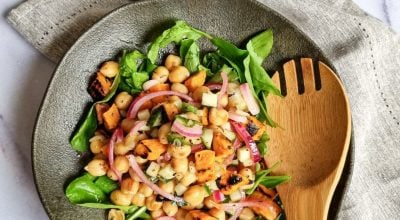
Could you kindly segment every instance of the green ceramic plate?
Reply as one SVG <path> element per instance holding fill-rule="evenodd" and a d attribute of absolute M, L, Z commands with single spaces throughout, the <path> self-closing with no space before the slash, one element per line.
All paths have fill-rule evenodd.
<path fill-rule="evenodd" d="M 180 19 L 185 20 L 195 27 L 240 44 L 249 37 L 267 28 L 273 28 L 275 41 L 272 52 L 265 64 L 266 69 L 271 72 L 278 69 L 287 60 L 298 57 L 313 57 L 330 64 L 329 60 L 310 39 L 284 18 L 269 8 L 255 1 L 247 0 L 168 0 L 149 0 L 151 1 L 138 2 L 119 8 L 101 20 L 82 36 L 70 49 L 59 64 L 50 83 L 37 120 L 33 138 L 33 166 L 36 185 L 41 199 L 46 211 L 51 219 L 105 219 L 105 211 L 84 208 L 70 204 L 64 195 L 64 190 L 67 183 L 81 171 L 87 158 L 80 156 L 70 147 L 69 140 L 78 122 L 91 100 L 86 90 L 90 76 L 96 71 L 98 64 L 105 60 L 112 58 L 123 48 L 145 48 L 147 44 L 168 27 L 172 26 L 175 20 Z M 330 216 L 334 217 L 345 188 L 348 182 L 351 164 L 348 164 L 332 206 Z M 352 161 L 351 150 L 348 161 Z"/>

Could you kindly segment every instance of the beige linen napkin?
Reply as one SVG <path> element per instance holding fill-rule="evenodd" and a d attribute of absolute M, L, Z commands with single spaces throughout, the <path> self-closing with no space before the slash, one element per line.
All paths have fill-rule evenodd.
<path fill-rule="evenodd" d="M 310 36 L 331 60 L 344 83 L 349 95 L 353 115 L 355 148 L 354 155 L 354 165 L 351 183 L 340 208 L 337 219 L 400 219 L 400 85 L 400 36 L 377 20 L 369 16 L 348 0 L 322 0 L 318 1 L 308 0 L 258 0 L 262 3 L 275 10 L 297 25 L 306 35 Z M 8 18 L 10 23 L 36 48 L 56 63 L 78 37 L 97 20 L 112 10 L 131 1 L 125 0 L 72 0 L 68 1 L 58 0 L 29 0 L 10 12 Z"/>

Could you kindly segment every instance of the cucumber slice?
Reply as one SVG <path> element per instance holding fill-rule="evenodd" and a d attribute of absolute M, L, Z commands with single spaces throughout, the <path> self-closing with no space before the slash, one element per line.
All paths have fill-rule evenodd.
<path fill-rule="evenodd" d="M 207 147 L 205 148 L 210 149 L 212 144 L 213 136 L 213 131 L 214 130 L 205 128 L 204 130 L 203 128 L 203 133 L 201 137 L 203 144 Z"/>

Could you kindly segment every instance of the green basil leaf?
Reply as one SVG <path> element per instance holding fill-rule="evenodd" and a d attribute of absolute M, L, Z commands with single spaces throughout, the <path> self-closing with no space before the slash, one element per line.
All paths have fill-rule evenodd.
<path fill-rule="evenodd" d="M 97 120 L 94 109 L 94 105 L 97 103 L 104 103 L 109 101 L 115 94 L 118 87 L 120 83 L 120 74 L 117 74 L 117 75 L 114 79 L 112 86 L 109 93 L 108 94 L 103 100 L 97 102 L 92 105 L 84 119 L 77 130 L 75 132 L 70 142 L 70 145 L 71 143 L 73 149 L 80 152 L 86 152 L 89 148 L 89 140 L 93 135 L 97 128 Z"/>
<path fill-rule="evenodd" d="M 132 81 L 133 83 L 133 87 L 138 90 L 142 91 L 143 89 L 142 87 L 143 83 L 149 80 L 149 74 L 146 72 L 133 72 L 131 76 Z"/>
<path fill-rule="evenodd" d="M 114 181 L 109 178 L 110 177 L 104 176 L 99 176 L 94 182 L 94 184 L 98 187 L 104 192 L 107 194 L 111 193 L 113 191 L 118 188 L 118 184 Z"/>
<path fill-rule="evenodd" d="M 277 165 L 278 167 L 280 163 L 279 162 L 275 164 L 270 168 L 266 170 L 262 170 L 258 172 L 256 172 L 256 176 L 254 184 L 251 188 L 245 191 L 247 195 L 248 194 L 249 195 L 253 193 L 261 182 L 262 182 L 265 177 L 275 169 L 276 169 Z"/>
<path fill-rule="evenodd" d="M 249 67 L 250 73 L 255 91 L 258 95 L 260 91 L 264 91 L 268 93 L 268 94 L 272 94 L 276 95 L 281 96 L 280 90 L 275 86 L 272 80 L 268 74 L 265 70 L 261 65 L 256 63 L 256 59 L 251 55 L 252 53 L 250 52 L 250 60 Z"/>
<path fill-rule="evenodd" d="M 204 55 L 203 60 L 204 67 L 210 71 L 207 72 L 207 76 L 210 77 L 211 77 L 216 73 L 227 63 L 224 58 L 223 58 L 216 52 L 209 52 Z"/>
<path fill-rule="evenodd" d="M 196 72 L 199 70 L 200 60 L 200 49 L 196 42 L 192 39 L 185 39 L 181 41 L 180 54 L 180 55 L 183 60 L 184 66 L 188 68 L 189 72 L 194 73 L 192 72 Z"/>
<path fill-rule="evenodd" d="M 147 54 L 147 56 L 149 59 L 153 64 L 157 61 L 160 49 L 165 47 L 171 43 L 180 44 L 183 39 L 189 39 L 196 40 L 202 37 L 203 36 L 210 38 L 212 37 L 206 33 L 196 29 L 187 24 L 185 21 L 180 20 L 178 21 L 177 21 L 175 25 L 169 29 L 166 30 L 158 37 L 156 39 L 150 46 L 150 48 Z"/>
<path fill-rule="evenodd" d="M 136 210 L 138 210 L 138 207 L 133 205 L 131 206 L 122 206 L 110 204 L 102 203 L 84 203 L 80 204 L 77 204 L 80 206 L 89 208 L 104 209 L 118 209 L 122 211 L 127 214 L 131 214 L 135 213 Z"/>
<path fill-rule="evenodd" d="M 136 72 L 138 71 L 138 67 L 140 63 L 145 57 L 145 55 L 140 52 L 141 51 L 135 50 L 131 52 L 122 51 L 124 52 L 120 61 L 120 71 L 122 76 L 125 77 L 130 77 L 132 72 Z"/>
<path fill-rule="evenodd" d="M 105 193 L 97 186 L 94 184 L 93 180 L 90 176 L 89 174 L 84 174 L 84 175 L 75 179 L 67 186 L 66 191 L 66 195 L 70 202 L 74 204 L 91 203 L 102 203 L 106 201 L 107 201 L 107 197 Z"/>

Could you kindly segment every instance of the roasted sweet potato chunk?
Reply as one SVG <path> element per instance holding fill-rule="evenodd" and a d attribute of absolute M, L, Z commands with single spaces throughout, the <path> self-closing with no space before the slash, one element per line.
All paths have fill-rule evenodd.
<path fill-rule="evenodd" d="M 98 72 L 95 79 L 93 80 L 88 89 L 89 94 L 91 95 L 94 100 L 100 100 L 106 96 L 110 91 L 112 84 L 112 82 L 99 72 Z"/>
<path fill-rule="evenodd" d="M 107 111 L 103 113 L 103 115 L 104 125 L 107 130 L 111 130 L 115 129 L 118 125 L 121 118 L 119 111 L 116 105 L 114 103 Z"/>
<path fill-rule="evenodd" d="M 217 180 L 217 184 L 218 184 L 220 188 L 222 193 L 226 195 L 230 195 L 231 194 L 237 190 L 242 186 L 249 184 L 249 181 L 247 177 L 241 175 L 228 170 Z"/>
<path fill-rule="evenodd" d="M 252 116 L 248 116 L 249 123 L 248 121 L 247 128 L 248 132 L 252 135 L 253 140 L 258 141 L 264 133 L 266 129 L 266 126 L 256 118 Z"/>
<path fill-rule="evenodd" d="M 184 84 L 188 89 L 191 93 L 192 92 L 199 87 L 204 85 L 206 78 L 206 73 L 204 70 L 200 70 L 195 74 L 191 76 L 186 80 Z"/>
<path fill-rule="evenodd" d="M 178 108 L 174 103 L 166 102 L 167 103 L 163 103 L 163 107 L 166 113 L 169 120 L 172 121 L 174 119 L 175 115 L 179 113 L 179 109 Z"/>
<path fill-rule="evenodd" d="M 103 124 L 103 114 L 111 107 L 108 104 L 104 103 L 97 103 L 95 106 L 96 115 L 98 123 L 99 125 Z"/>
<path fill-rule="evenodd" d="M 210 150 L 203 150 L 195 153 L 195 164 L 196 170 L 204 170 L 213 168 L 215 164 L 215 152 Z"/>
<path fill-rule="evenodd" d="M 150 160 L 156 160 L 167 150 L 167 146 L 161 143 L 160 143 L 158 139 L 145 139 L 147 140 L 142 140 L 141 143 L 142 144 L 148 149 L 148 154 L 147 159 Z"/>
<path fill-rule="evenodd" d="M 158 84 L 153 86 L 148 90 L 150 93 L 153 92 L 162 91 L 166 91 L 170 90 L 170 85 L 165 83 L 163 84 Z M 167 96 L 158 96 L 160 97 L 153 98 L 151 101 L 155 104 L 157 104 L 163 102 L 167 100 Z"/>
<path fill-rule="evenodd" d="M 213 141 L 212 147 L 216 154 L 216 156 L 223 157 L 227 157 L 233 154 L 234 152 L 234 150 L 231 142 L 220 132 L 214 132 Z"/>
<path fill-rule="evenodd" d="M 193 211 L 189 211 L 185 218 L 185 220 L 217 220 L 217 218 L 215 218 L 199 210 L 191 210 Z"/>

